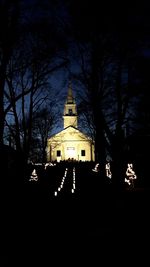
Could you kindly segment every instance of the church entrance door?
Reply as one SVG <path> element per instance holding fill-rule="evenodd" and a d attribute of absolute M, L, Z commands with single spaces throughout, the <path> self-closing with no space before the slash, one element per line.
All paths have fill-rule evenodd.
<path fill-rule="evenodd" d="M 74 147 L 67 147 L 67 151 L 66 158 L 69 159 L 76 159 L 76 152 Z"/>

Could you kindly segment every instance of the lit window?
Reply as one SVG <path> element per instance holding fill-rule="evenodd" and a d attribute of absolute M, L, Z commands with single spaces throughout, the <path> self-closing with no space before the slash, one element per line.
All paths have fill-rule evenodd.
<path fill-rule="evenodd" d="M 85 150 L 81 150 L 81 156 L 85 156 Z"/>

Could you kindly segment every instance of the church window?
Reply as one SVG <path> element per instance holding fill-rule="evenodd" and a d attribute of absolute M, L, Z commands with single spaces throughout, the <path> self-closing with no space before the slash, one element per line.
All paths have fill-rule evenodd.
<path fill-rule="evenodd" d="M 81 156 L 85 156 L 85 150 L 81 150 Z"/>
<path fill-rule="evenodd" d="M 69 115 L 72 115 L 73 113 L 72 109 L 69 109 Z"/>
<path fill-rule="evenodd" d="M 57 150 L 57 157 L 60 157 L 61 155 L 61 151 L 59 150 Z"/>

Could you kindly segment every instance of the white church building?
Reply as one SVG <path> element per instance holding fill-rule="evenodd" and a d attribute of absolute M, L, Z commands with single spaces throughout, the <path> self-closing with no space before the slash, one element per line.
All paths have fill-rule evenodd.
<path fill-rule="evenodd" d="M 76 103 L 74 98 L 73 95 L 71 84 L 70 84 L 68 89 L 68 93 L 64 108 L 63 118 L 64 122 L 64 129 L 61 131 L 48 138 L 47 145 L 47 161 L 57 161 L 57 162 L 66 160 L 85 161 L 95 161 L 94 147 L 94 143 L 92 139 L 84 133 L 78 129 L 78 119 Z"/>

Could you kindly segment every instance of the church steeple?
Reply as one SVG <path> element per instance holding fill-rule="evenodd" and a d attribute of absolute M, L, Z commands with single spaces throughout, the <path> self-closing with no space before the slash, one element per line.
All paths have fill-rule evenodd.
<path fill-rule="evenodd" d="M 63 114 L 64 122 L 64 128 L 69 127 L 67 126 L 72 126 L 77 127 L 77 112 L 75 100 L 73 96 L 72 88 L 71 83 L 71 81 L 69 84 L 67 97 L 64 108 L 64 116 Z"/>

